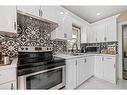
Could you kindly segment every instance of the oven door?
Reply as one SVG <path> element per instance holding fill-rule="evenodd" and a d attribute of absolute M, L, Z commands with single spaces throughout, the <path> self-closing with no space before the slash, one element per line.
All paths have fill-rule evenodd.
<path fill-rule="evenodd" d="M 65 66 L 59 66 L 61 67 L 57 67 L 50 69 L 46 70 L 37 72 L 35 73 L 30 74 L 21 76 L 18 77 L 18 89 L 59 89 L 64 86 L 65 86 Z"/>

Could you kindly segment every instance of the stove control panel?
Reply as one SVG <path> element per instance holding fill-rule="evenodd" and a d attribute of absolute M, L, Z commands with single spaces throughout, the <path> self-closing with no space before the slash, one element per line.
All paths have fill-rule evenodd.
<path fill-rule="evenodd" d="M 43 47 L 37 46 L 39 47 L 27 46 L 22 46 L 18 47 L 18 52 L 41 52 L 52 51 L 52 47 Z"/>

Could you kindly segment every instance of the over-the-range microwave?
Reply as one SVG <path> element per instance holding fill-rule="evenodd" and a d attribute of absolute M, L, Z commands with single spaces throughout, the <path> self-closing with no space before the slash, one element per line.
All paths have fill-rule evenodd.
<path fill-rule="evenodd" d="M 85 51 L 87 53 L 100 53 L 100 46 L 86 46 Z"/>

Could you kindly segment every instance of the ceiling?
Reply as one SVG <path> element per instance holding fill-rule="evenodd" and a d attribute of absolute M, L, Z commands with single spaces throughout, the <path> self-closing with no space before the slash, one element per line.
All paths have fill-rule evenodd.
<path fill-rule="evenodd" d="M 62 6 L 72 12 L 83 19 L 89 22 L 90 23 L 92 23 L 98 21 L 107 17 L 112 16 L 121 12 L 127 10 L 127 6 Z"/>

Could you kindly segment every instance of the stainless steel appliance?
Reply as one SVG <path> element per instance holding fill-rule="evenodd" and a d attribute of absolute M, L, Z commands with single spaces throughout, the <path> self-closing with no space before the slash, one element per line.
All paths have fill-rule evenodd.
<path fill-rule="evenodd" d="M 17 72 L 18 76 L 18 89 L 59 89 L 65 86 L 65 59 L 57 57 L 53 57 L 52 54 L 52 48 L 50 47 L 19 47 L 18 64 L 18 68 Z"/>
<path fill-rule="evenodd" d="M 85 52 L 88 53 L 100 53 L 100 46 L 86 46 Z"/>

